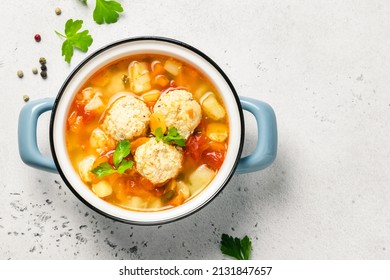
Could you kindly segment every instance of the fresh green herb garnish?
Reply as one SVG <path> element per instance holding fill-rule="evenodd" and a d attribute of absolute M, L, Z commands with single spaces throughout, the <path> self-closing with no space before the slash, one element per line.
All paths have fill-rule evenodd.
<path fill-rule="evenodd" d="M 73 55 L 74 48 L 78 49 L 84 52 L 87 52 L 90 45 L 92 44 L 93 40 L 87 29 L 81 32 L 77 32 L 81 29 L 83 22 L 82 20 L 75 20 L 69 19 L 65 25 L 65 35 L 55 31 L 58 35 L 66 39 L 62 45 L 62 56 L 65 56 L 65 61 L 70 63 L 71 59 Z"/>
<path fill-rule="evenodd" d="M 250 255 L 251 251 L 251 242 L 247 235 L 241 241 L 238 237 L 234 238 L 233 237 L 226 234 L 222 234 L 221 246 L 220 248 L 223 254 L 230 256 L 237 259 L 238 260 L 249 260 Z"/>
<path fill-rule="evenodd" d="M 116 148 L 113 155 L 113 162 L 115 167 L 118 168 L 118 165 L 122 162 L 123 158 L 124 158 L 130 154 L 130 141 L 126 140 L 124 140 L 119 143 Z"/>
<path fill-rule="evenodd" d="M 171 127 L 167 132 L 165 136 L 163 132 L 162 133 L 162 128 L 158 127 L 153 133 L 155 135 L 156 141 L 162 141 L 168 144 L 174 144 L 181 147 L 184 147 L 186 144 L 185 140 L 183 136 L 179 134 L 176 127 Z"/>
<path fill-rule="evenodd" d="M 116 170 L 112 168 L 110 164 L 108 162 L 104 162 L 92 170 L 92 174 L 93 173 L 99 178 L 101 178 L 112 174 L 116 172 Z"/>
<path fill-rule="evenodd" d="M 164 132 L 163 134 L 162 129 L 163 128 L 159 127 L 153 132 L 153 134 L 158 142 L 162 140 L 164 136 Z"/>
<path fill-rule="evenodd" d="M 123 174 L 126 170 L 132 168 L 133 165 L 133 161 L 129 160 L 130 161 L 124 160 L 123 160 L 119 166 L 117 170 L 117 171 L 119 174 Z"/>
<path fill-rule="evenodd" d="M 123 159 L 126 157 L 130 154 L 130 142 L 127 140 L 122 140 L 117 146 L 114 152 L 113 156 L 114 168 L 107 162 L 104 162 L 92 170 L 92 174 L 93 173 L 99 178 L 101 178 L 112 174 L 115 173 L 123 174 L 126 170 L 132 168 L 133 164 L 134 164 L 133 161 Z"/>
<path fill-rule="evenodd" d="M 96 23 L 101 24 L 106 23 L 108 24 L 117 22 L 119 17 L 119 13 L 123 12 L 123 9 L 120 3 L 111 0 L 96 0 L 96 5 L 93 14 L 93 19 L 94 19 Z"/>

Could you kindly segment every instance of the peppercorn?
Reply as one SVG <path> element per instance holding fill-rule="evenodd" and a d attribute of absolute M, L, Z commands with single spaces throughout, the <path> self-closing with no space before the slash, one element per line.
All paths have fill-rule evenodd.
<path fill-rule="evenodd" d="M 30 101 L 28 100 L 30 99 L 28 95 L 24 95 L 23 98 L 24 101 L 26 102 Z"/>
<path fill-rule="evenodd" d="M 46 59 L 43 57 L 42 56 L 39 60 L 39 63 L 42 65 L 46 64 Z"/>
<path fill-rule="evenodd" d="M 17 72 L 17 76 L 20 78 L 23 78 L 24 74 L 22 70 L 18 70 Z"/>
<path fill-rule="evenodd" d="M 62 12 L 60 8 L 58 6 L 56 9 L 55 7 L 55 11 L 56 15 L 60 15 Z"/>
<path fill-rule="evenodd" d="M 36 34 L 34 37 L 34 38 L 36 42 L 40 42 L 41 41 L 41 37 L 40 34 Z"/>
<path fill-rule="evenodd" d="M 40 74 L 43 79 L 46 79 L 47 77 L 47 71 L 41 71 L 41 73 Z"/>
<path fill-rule="evenodd" d="M 38 69 L 35 67 L 32 68 L 32 72 L 35 76 L 38 72 Z"/>
<path fill-rule="evenodd" d="M 47 71 L 47 66 L 44 64 L 39 68 L 43 71 Z"/>

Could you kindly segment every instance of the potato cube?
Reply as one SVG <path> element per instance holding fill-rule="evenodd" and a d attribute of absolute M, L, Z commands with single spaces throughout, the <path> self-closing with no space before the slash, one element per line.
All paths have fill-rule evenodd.
<path fill-rule="evenodd" d="M 172 59 L 168 59 L 165 63 L 164 65 L 164 69 L 168 72 L 174 76 L 177 76 L 181 71 L 181 67 L 182 67 L 181 63 L 178 62 Z"/>
<path fill-rule="evenodd" d="M 147 201 L 146 201 L 140 197 L 136 196 L 132 196 L 129 200 L 128 203 L 128 207 L 132 208 L 133 209 L 144 209 L 147 205 Z"/>
<path fill-rule="evenodd" d="M 216 97 L 213 92 L 208 92 L 200 100 L 203 111 L 205 112 L 207 116 L 214 120 L 219 120 L 224 118 L 226 113 L 225 114 L 225 110 L 222 106 L 218 101 Z"/>
<path fill-rule="evenodd" d="M 189 183 L 190 183 L 189 187 L 191 194 L 191 195 L 195 195 L 198 193 L 208 185 L 214 177 L 215 175 L 215 171 L 211 170 L 213 169 L 208 168 L 206 164 L 204 164 L 200 166 L 189 176 Z"/>
<path fill-rule="evenodd" d="M 150 77 L 148 68 L 147 64 L 143 62 L 134 61 L 129 64 L 128 71 L 128 76 L 130 84 L 130 90 L 133 92 L 138 94 L 147 91 L 151 89 Z"/>
<path fill-rule="evenodd" d="M 87 183 L 92 181 L 92 175 L 91 171 L 95 160 L 96 159 L 95 156 L 91 155 L 84 158 L 84 159 L 79 162 L 79 174 L 82 180 Z"/>
<path fill-rule="evenodd" d="M 177 191 L 177 192 L 182 194 L 184 199 L 185 199 L 189 198 L 191 194 L 190 191 L 190 190 L 187 184 L 182 181 L 178 181 L 176 185 Z"/>
<path fill-rule="evenodd" d="M 110 184 L 108 182 L 104 181 L 101 181 L 96 184 L 93 184 L 92 187 L 93 192 L 99 197 L 103 198 L 104 197 L 108 196 L 112 194 L 112 188 Z"/>
<path fill-rule="evenodd" d="M 87 111 L 99 113 L 103 112 L 105 108 L 105 106 L 102 100 L 101 99 L 102 94 L 99 92 L 97 92 L 93 97 L 87 104 L 84 108 Z"/>

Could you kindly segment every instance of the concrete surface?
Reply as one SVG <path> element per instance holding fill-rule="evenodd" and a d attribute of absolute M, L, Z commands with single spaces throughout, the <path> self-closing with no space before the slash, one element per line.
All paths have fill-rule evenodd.
<path fill-rule="evenodd" d="M 0 259 L 223 259 L 218 246 L 222 232 L 237 236 L 249 235 L 253 242 L 252 259 L 390 259 L 390 253 L 390 19 L 390 2 L 382 0 L 299 0 L 203 1 L 199 0 L 173 1 L 140 0 L 122 1 L 125 11 L 117 24 L 97 26 L 92 20 L 93 0 L 88 7 L 83 7 L 77 0 L 25 1 L 1 2 L 2 18 L 0 60 L 0 99 L 2 119 L 0 129 Z M 53 30 L 63 31 L 64 24 L 68 18 L 84 20 L 84 28 L 88 28 L 95 39 L 89 53 L 115 40 L 140 35 L 158 35 L 182 40 L 204 51 L 219 64 L 231 79 L 240 95 L 254 97 L 269 103 L 276 110 L 279 129 L 279 151 L 277 159 L 271 167 L 263 171 L 233 178 L 221 195 L 201 211 L 181 221 L 161 226 L 144 227 L 127 225 L 107 219 L 84 206 L 67 188 L 59 176 L 27 167 L 19 159 L 17 141 L 17 121 L 19 112 L 24 104 L 22 96 L 27 93 L 32 100 L 55 96 L 68 74 L 86 55 L 76 51 L 70 66 L 61 57 L 61 40 Z M 44 153 L 49 154 L 48 133 L 49 114 L 45 114 L 39 124 L 39 144 Z M 250 153 L 256 142 L 253 118 L 246 114 L 247 127 L 245 153 Z M 49 78 L 45 80 L 31 74 L 31 68 L 38 65 L 38 58 L 46 56 Z M 18 79 L 15 72 L 22 68 L 26 77 Z M 57 5 L 62 8 L 63 14 L 56 17 L 54 10 Z M 33 38 L 36 32 L 43 36 L 39 45 Z"/>

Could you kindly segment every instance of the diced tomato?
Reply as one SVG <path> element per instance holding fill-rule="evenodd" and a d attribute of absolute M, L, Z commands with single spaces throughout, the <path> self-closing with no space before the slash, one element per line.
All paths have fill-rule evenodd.
<path fill-rule="evenodd" d="M 83 124 L 87 123 L 95 117 L 95 114 L 91 112 L 87 111 L 84 110 L 84 105 L 77 104 L 76 106 L 73 106 L 72 110 L 68 117 L 68 124 L 70 128 L 71 131 L 75 133 L 79 133 Z"/>
<path fill-rule="evenodd" d="M 94 118 L 96 114 L 90 111 L 84 111 L 84 112 L 83 116 L 82 114 L 83 120 L 84 123 L 88 123 L 90 121 Z"/>
<path fill-rule="evenodd" d="M 156 188 L 155 187 L 149 180 L 142 176 L 139 176 L 138 184 L 144 188 L 144 189 L 148 191 L 152 191 Z"/>
<path fill-rule="evenodd" d="M 201 161 L 202 154 L 208 147 L 208 139 L 204 134 L 200 133 L 196 134 L 191 135 L 187 141 L 185 149 L 185 153 L 186 153 L 190 156 L 197 162 Z"/>
<path fill-rule="evenodd" d="M 83 118 L 83 123 L 87 123 L 94 118 L 96 114 L 94 112 L 88 111 L 85 110 L 85 106 L 80 104 L 78 104 L 77 107 L 77 114 Z"/>
<path fill-rule="evenodd" d="M 113 158 L 114 150 L 111 150 L 107 152 L 103 154 L 102 154 L 96 159 L 94 163 L 94 167 L 96 167 L 102 163 L 104 162 L 108 162 L 109 164 L 113 166 Z"/>
<path fill-rule="evenodd" d="M 125 196 L 132 195 L 130 196 L 148 197 L 150 194 L 150 192 L 139 186 L 139 183 L 137 177 L 133 176 L 121 176 L 117 181 L 114 188 L 116 193 L 121 193 Z"/>
<path fill-rule="evenodd" d="M 217 170 L 220 168 L 224 160 L 225 156 L 225 153 L 226 152 L 217 150 L 217 151 L 210 150 L 208 149 L 202 153 L 202 158 L 203 162 L 212 168 L 212 169 Z"/>
<path fill-rule="evenodd" d="M 74 123 L 70 126 L 70 130 L 75 133 L 79 133 L 81 129 L 82 124 L 82 120 L 83 120 L 81 116 L 77 116 L 75 119 Z"/>

